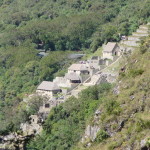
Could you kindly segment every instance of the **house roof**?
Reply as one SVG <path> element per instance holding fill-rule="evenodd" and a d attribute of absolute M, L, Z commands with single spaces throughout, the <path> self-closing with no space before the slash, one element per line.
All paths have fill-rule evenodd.
<path fill-rule="evenodd" d="M 112 52 L 115 47 L 117 44 L 116 42 L 108 42 L 106 46 L 105 46 L 103 51 L 106 52 Z"/>
<path fill-rule="evenodd" d="M 81 76 L 79 76 L 74 72 L 70 73 L 67 73 L 65 76 L 66 79 L 72 80 L 76 80 L 80 81 L 81 80 L 80 77 Z"/>
<path fill-rule="evenodd" d="M 73 64 L 67 69 L 70 70 L 83 71 L 88 70 L 88 67 L 84 64 Z"/>
<path fill-rule="evenodd" d="M 42 90 L 49 91 L 60 90 L 60 88 L 56 85 L 58 84 L 48 81 L 43 81 L 37 88 L 37 90 Z"/>

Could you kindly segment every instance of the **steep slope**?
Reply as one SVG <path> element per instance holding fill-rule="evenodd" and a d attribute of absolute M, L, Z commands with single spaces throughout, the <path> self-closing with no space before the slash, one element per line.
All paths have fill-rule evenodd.
<path fill-rule="evenodd" d="M 124 61 L 122 65 L 124 69 L 120 74 L 117 84 L 113 91 L 109 92 L 108 96 L 106 96 L 98 110 L 100 113 L 93 118 L 95 118 L 91 126 L 95 125 L 99 127 L 99 132 L 97 133 L 97 137 L 93 142 L 88 139 L 84 140 L 83 146 L 76 148 L 77 149 L 100 150 L 116 149 L 126 150 L 124 149 L 137 150 L 148 149 L 150 146 L 149 140 L 150 138 L 150 120 L 149 116 L 150 112 L 150 69 L 149 71 L 150 63 L 150 38 L 147 38 L 142 44 L 139 49 L 136 49 L 132 56 L 131 56 Z M 89 149 L 88 146 L 92 144 L 92 145 Z M 127 62 L 125 66 L 123 65 Z"/>
<path fill-rule="evenodd" d="M 66 50 L 82 50 L 86 53 L 94 51 L 106 41 L 120 41 L 120 35 L 127 35 L 136 30 L 139 25 L 149 21 L 150 3 L 148 0 L 141 1 L 141 0 L 79 0 L 18 0 L 1 0 L 0 3 L 0 75 L 0 134 L 7 134 L 12 131 L 18 131 L 20 123 L 26 121 L 31 112 L 26 111 L 26 109 L 23 103 L 23 98 L 34 91 L 39 83 L 43 80 L 52 80 L 56 72 L 60 70 L 59 74 L 63 73 L 64 69 L 68 64 L 68 52 L 63 52 Z M 43 59 L 37 57 L 37 53 L 42 50 L 47 51 L 51 54 Z"/>
<path fill-rule="evenodd" d="M 136 49 L 131 56 L 126 56 L 122 63 L 120 67 L 122 67 L 118 81 L 114 87 L 110 89 L 109 85 L 101 85 L 97 87 L 91 87 L 83 91 L 81 95 L 78 99 L 74 98 L 69 99 L 67 102 L 56 108 L 51 112 L 44 126 L 44 130 L 42 134 L 34 140 L 28 145 L 29 148 L 33 147 L 44 150 L 49 149 L 63 149 L 67 150 L 72 149 L 78 150 L 87 149 L 91 150 L 126 149 L 139 150 L 143 148 L 149 148 L 150 122 L 149 116 L 150 110 L 150 80 L 149 76 L 150 72 L 148 68 L 150 63 L 150 38 L 149 38 L 143 40 L 140 48 Z M 84 131 L 87 125 L 92 127 L 93 131 L 85 131 L 90 133 L 88 135 L 92 134 L 96 134 L 91 132 L 96 132 L 97 136 L 93 140 L 88 137 L 84 135 Z M 82 138 L 82 143 L 80 142 Z"/>

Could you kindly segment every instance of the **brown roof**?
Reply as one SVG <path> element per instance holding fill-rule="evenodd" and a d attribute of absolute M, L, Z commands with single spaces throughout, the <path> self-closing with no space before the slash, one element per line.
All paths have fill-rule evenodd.
<path fill-rule="evenodd" d="M 81 80 L 79 75 L 78 75 L 74 72 L 70 73 L 67 73 L 65 76 L 66 79 L 72 80 L 76 80 L 80 81 Z"/>
<path fill-rule="evenodd" d="M 37 88 L 37 90 L 43 90 L 47 91 L 60 90 L 60 89 L 57 85 L 56 83 L 51 82 L 47 81 L 43 81 Z"/>
<path fill-rule="evenodd" d="M 88 67 L 84 64 L 73 64 L 67 69 L 70 70 L 83 71 L 88 70 Z"/>
<path fill-rule="evenodd" d="M 117 44 L 116 42 L 108 42 L 106 46 L 105 46 L 103 51 L 106 52 L 112 52 L 115 47 Z"/>

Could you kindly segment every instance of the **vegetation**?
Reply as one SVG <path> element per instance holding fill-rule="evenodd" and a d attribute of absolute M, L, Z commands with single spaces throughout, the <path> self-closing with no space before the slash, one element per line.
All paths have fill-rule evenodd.
<path fill-rule="evenodd" d="M 128 58 L 122 62 L 122 66 L 128 62 L 125 69 L 124 76 L 120 75 L 119 80 L 117 84 L 119 87 L 119 94 L 115 95 L 111 90 L 104 98 L 99 108 L 102 112 L 100 115 L 99 124 L 98 124 L 101 129 L 98 133 L 95 141 L 90 148 L 85 148 L 84 143 L 83 145 L 79 144 L 76 149 L 80 149 L 82 150 L 86 149 L 90 150 L 105 149 L 113 150 L 114 149 L 124 149 L 128 147 L 132 147 L 134 149 L 138 149 L 141 147 L 140 142 L 143 140 L 147 141 L 145 147 L 149 148 L 150 122 L 149 112 L 150 102 L 149 100 L 150 96 L 149 85 L 150 87 L 150 80 L 149 76 L 150 72 L 148 68 L 150 63 L 150 36 L 142 41 L 140 48 L 135 50 L 135 52 Z M 144 48 L 144 53 L 142 52 Z"/>
<path fill-rule="evenodd" d="M 102 142 L 103 141 L 109 137 L 109 136 L 106 131 L 102 130 L 100 130 L 97 134 L 96 140 L 94 140 L 98 143 Z"/>
<path fill-rule="evenodd" d="M 133 146 L 134 149 L 139 149 L 141 140 L 145 139 L 147 148 L 149 146 L 150 124 L 149 111 L 150 103 L 149 98 L 150 94 L 149 87 L 150 83 L 149 76 L 149 70 L 147 70 L 150 61 L 149 57 L 150 47 L 149 49 L 150 41 L 149 37 L 143 41 L 140 48 L 135 51 L 134 54 L 122 62 L 123 66 L 127 60 L 128 63 L 125 70 L 124 75 L 119 77 L 119 81 L 117 84 L 119 87 L 119 94 L 114 94 L 112 88 L 115 88 L 107 84 L 102 84 L 98 86 L 91 87 L 83 91 L 78 99 L 72 97 L 65 103 L 53 109 L 49 116 L 44 125 L 44 130 L 41 135 L 34 140 L 29 143 L 28 147 L 34 147 L 38 149 L 43 149 L 45 150 L 50 149 L 54 150 L 59 149 L 65 150 L 74 149 L 82 150 L 87 149 L 91 150 L 104 149 L 116 149 L 121 148 L 123 149 L 127 147 Z M 94 142 L 92 142 L 92 147 L 88 148 L 86 146 L 87 142 L 85 143 L 80 143 L 82 137 L 84 133 L 86 126 L 90 124 L 94 125 L 95 121 L 92 119 L 95 111 L 98 109 L 101 111 L 99 118 L 99 124 L 97 121 L 95 125 L 99 125 L 100 129 Z M 143 52 L 142 48 L 147 50 L 141 54 Z"/>
<path fill-rule="evenodd" d="M 0 51 L 1 60 L 0 61 L 0 68 L 1 72 L 0 81 L 0 133 L 5 133 L 5 134 L 15 129 L 16 131 L 19 127 L 19 123 L 23 121 L 24 122 L 28 115 L 26 113 L 26 109 L 23 105 L 23 109 L 21 103 L 24 97 L 26 97 L 33 92 L 34 92 L 36 87 L 41 81 L 46 80 L 52 80 L 53 78 L 54 73 L 58 71 L 61 67 L 59 66 L 64 66 L 66 62 L 65 63 L 64 59 L 67 58 L 68 52 L 52 52 L 51 55 L 50 55 L 45 58 L 41 59 L 37 57 L 34 49 L 27 47 L 21 47 L 13 48 L 11 47 L 6 50 L 4 49 Z M 12 128 L 10 130 L 10 124 Z"/>
<path fill-rule="evenodd" d="M 91 87 L 83 91 L 78 99 L 71 97 L 68 101 L 63 104 L 59 106 L 58 106 L 51 111 L 45 124 L 44 125 L 44 130 L 41 136 L 37 137 L 36 140 L 31 142 L 29 146 L 29 147 L 33 147 L 40 150 L 40 149 L 44 149 L 46 150 L 50 149 L 55 150 L 55 149 L 64 150 L 68 150 L 72 148 L 80 139 L 82 135 L 83 134 L 87 123 L 89 123 L 90 119 L 98 106 L 102 102 L 103 98 L 111 88 L 110 84 L 105 83 L 99 86 L 97 86 Z M 99 135 L 104 139 L 108 136 L 103 132 Z"/>
<path fill-rule="evenodd" d="M 127 35 L 133 33 L 139 25 L 150 21 L 150 2 L 146 0 L 120 0 L 52 0 L 0 0 L 0 70 L 0 134 L 6 134 L 11 131 L 18 131 L 20 123 L 25 121 L 30 113 L 36 113 L 37 108 L 30 109 L 30 112 L 26 112 L 26 107 L 22 104 L 23 98 L 27 96 L 35 90 L 37 85 L 43 80 L 53 80 L 54 76 L 59 75 L 63 75 L 65 69 L 71 62 L 67 57 L 70 52 L 70 50 L 74 52 L 83 51 L 83 53 L 88 53 L 93 52 L 106 41 L 119 41 L 121 35 Z M 111 107 L 111 109 L 107 111 L 107 114 L 119 115 L 122 111 L 120 107 L 120 103 L 114 99 L 111 104 L 106 104 L 106 107 Z M 90 116 L 96 107 L 97 101 L 95 101 L 89 106 L 90 110 L 86 113 L 80 116 L 76 119 L 78 123 L 76 124 L 75 131 L 83 129 L 80 117 L 84 117 L 89 113 Z M 142 67 L 137 70 L 131 69 L 128 75 L 124 74 L 124 79 L 128 76 L 137 78 L 146 74 Z M 71 144 L 78 141 L 80 137 L 73 136 L 68 145 L 63 143 L 62 145 L 69 148 Z M 144 57 L 147 53 L 147 44 L 143 42 L 143 44 L 140 52 Z M 36 55 L 42 50 L 49 53 L 48 57 L 41 58 Z M 142 85 L 146 82 L 143 77 L 143 80 L 137 84 L 146 91 L 149 89 Z M 73 133 L 68 127 L 65 127 L 66 132 L 62 136 L 64 139 L 67 132 Z M 57 108 L 59 112 L 64 111 L 62 106 Z M 49 140 L 53 141 L 51 135 Z M 88 106 L 83 105 L 83 109 Z M 87 105 L 91 103 L 88 100 Z M 63 124 L 67 123 L 61 120 Z M 93 96 L 90 100 L 96 97 Z M 55 132 L 58 127 L 55 127 Z M 80 130 L 78 135 L 81 135 Z M 82 95 L 88 99 L 84 94 Z M 48 127 L 48 120 L 46 124 Z M 74 112 L 75 115 L 78 112 Z M 58 138 L 57 142 L 60 142 Z M 74 98 L 70 103 L 73 102 Z"/>
<path fill-rule="evenodd" d="M 91 0 L 93 1 L 85 0 L 65 0 L 67 1 L 61 0 L 58 1 L 54 0 L 42 0 L 36 1 L 23 0 L 20 2 L 19 0 L 15 1 L 12 0 L 8 1 L 3 0 L 0 7 L 1 15 L 0 19 L 1 21 L 0 27 L 1 31 L 1 35 L 0 44 L 2 47 L 7 45 L 16 46 L 22 45 L 25 42 L 34 43 L 35 48 L 39 49 L 43 49 L 51 51 L 58 50 L 76 50 L 87 49 L 96 50 L 100 44 L 101 46 L 104 41 L 118 41 L 120 35 L 127 35 L 133 32 L 140 24 L 144 23 L 149 20 L 149 2 L 145 0 L 141 3 L 140 0 L 125 1 L 119 0 L 111 1 L 113 0 Z"/>

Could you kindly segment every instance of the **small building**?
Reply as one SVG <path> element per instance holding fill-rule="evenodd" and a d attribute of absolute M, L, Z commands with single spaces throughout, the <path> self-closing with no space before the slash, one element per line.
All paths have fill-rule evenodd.
<path fill-rule="evenodd" d="M 120 49 L 117 43 L 115 42 L 108 42 L 106 46 L 104 46 L 103 54 L 103 58 L 107 58 L 113 60 L 115 56 L 120 56 L 121 52 L 120 54 Z"/>
<path fill-rule="evenodd" d="M 41 95 L 44 96 L 48 97 L 52 97 L 56 94 L 60 93 L 61 91 L 61 90 L 56 83 L 51 82 L 47 81 L 43 81 L 37 88 L 36 92 Z"/>
<path fill-rule="evenodd" d="M 95 69 L 99 69 L 100 61 L 101 57 L 97 56 L 93 56 L 90 60 L 88 60 L 90 67 L 93 67 Z"/>
<path fill-rule="evenodd" d="M 70 82 L 64 77 L 58 77 L 54 78 L 53 82 L 56 83 L 62 90 L 62 87 L 66 88 L 70 87 Z"/>
<path fill-rule="evenodd" d="M 102 58 L 98 56 L 94 56 L 89 60 L 88 61 L 91 68 L 94 68 L 93 72 L 94 70 L 94 73 L 98 71 L 99 70 L 103 69 L 111 63 L 111 60 L 107 58 Z"/>
<path fill-rule="evenodd" d="M 70 81 L 69 82 L 74 84 L 79 83 L 81 83 L 81 79 L 80 75 L 76 74 L 78 73 L 72 72 L 71 73 L 67 73 L 65 76 L 66 79 Z"/>
<path fill-rule="evenodd" d="M 85 64 L 72 64 L 68 69 L 68 73 L 72 73 L 73 72 L 77 74 L 78 75 L 85 74 L 89 74 L 89 67 Z"/>

